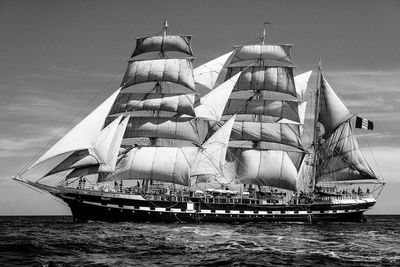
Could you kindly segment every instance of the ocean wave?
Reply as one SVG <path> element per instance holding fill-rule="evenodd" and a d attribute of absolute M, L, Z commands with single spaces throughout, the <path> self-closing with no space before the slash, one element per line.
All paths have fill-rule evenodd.
<path fill-rule="evenodd" d="M 373 216 L 367 223 L 333 223 L 312 225 L 306 224 L 284 224 L 252 223 L 244 224 L 158 224 L 125 222 L 121 223 L 107 223 L 101 222 L 75 223 L 68 217 L 10 217 L 0 219 L 0 250 L 2 254 L 0 266 L 208 266 L 283 266 L 292 265 L 301 266 L 320 265 L 365 266 L 388 265 L 400 265 L 400 222 L 399 217 L 387 219 Z"/>

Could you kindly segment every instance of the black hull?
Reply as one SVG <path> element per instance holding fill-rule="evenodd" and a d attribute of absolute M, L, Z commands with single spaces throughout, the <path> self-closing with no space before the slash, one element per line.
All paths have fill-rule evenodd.
<path fill-rule="evenodd" d="M 363 213 L 374 205 L 375 201 L 365 201 L 361 203 L 339 204 L 313 204 L 291 205 L 278 204 L 268 205 L 244 204 L 240 203 L 234 204 L 217 204 L 205 203 L 199 200 L 194 199 L 188 202 L 166 201 L 161 201 L 138 199 L 142 197 L 123 194 L 98 192 L 81 190 L 68 190 L 65 192 L 62 190 L 55 194 L 66 202 L 70 207 L 75 221 L 82 222 L 90 220 L 97 221 L 125 221 L 148 222 L 184 222 L 188 223 L 217 222 L 232 223 L 239 222 L 308 222 L 331 221 L 353 221 L 357 222 L 364 221 Z"/>

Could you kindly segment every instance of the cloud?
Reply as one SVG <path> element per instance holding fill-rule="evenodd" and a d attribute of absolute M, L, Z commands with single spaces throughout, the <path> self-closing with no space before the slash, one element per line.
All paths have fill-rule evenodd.
<path fill-rule="evenodd" d="M 44 70 L 43 72 L 37 73 L 26 74 L 21 76 L 22 79 L 39 79 L 54 80 L 58 80 L 62 79 L 63 80 L 73 78 L 80 78 L 78 79 L 87 78 L 97 78 L 114 79 L 122 76 L 122 74 L 108 73 L 91 71 L 87 71 L 74 68 L 70 68 L 58 66 L 59 65 L 50 64 L 48 66 L 48 70 Z"/>
<path fill-rule="evenodd" d="M 364 155 L 367 161 L 371 166 L 377 175 L 384 179 L 385 181 L 393 183 L 400 182 L 398 175 L 400 169 L 399 165 L 400 161 L 400 146 L 394 146 L 386 146 L 372 147 L 369 149 L 363 149 Z"/>
<path fill-rule="evenodd" d="M 26 135 L 19 135 L 3 136 L 0 140 L 0 158 L 4 158 L 15 157 L 24 158 L 31 157 L 37 155 L 41 151 L 43 151 L 43 148 L 50 143 L 55 143 L 58 139 L 57 137 L 61 138 L 60 133 L 64 132 L 63 128 L 56 127 L 52 127 L 46 128 L 42 127 L 40 132 L 34 134 Z"/>
<path fill-rule="evenodd" d="M 377 94 L 392 92 L 400 92 L 400 68 L 395 68 L 397 69 L 381 70 L 371 69 L 367 70 L 363 69 L 350 69 L 332 70 L 323 75 L 333 87 L 338 88 L 340 92 L 344 95 L 354 93 L 358 94 L 371 93 Z"/>

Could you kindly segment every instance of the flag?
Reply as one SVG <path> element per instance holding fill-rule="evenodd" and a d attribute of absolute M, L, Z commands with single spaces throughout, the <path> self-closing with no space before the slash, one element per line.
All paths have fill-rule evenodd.
<path fill-rule="evenodd" d="M 356 118 L 356 122 L 355 127 L 357 128 L 369 130 L 373 130 L 374 125 L 372 121 L 362 118 L 357 116 Z"/>

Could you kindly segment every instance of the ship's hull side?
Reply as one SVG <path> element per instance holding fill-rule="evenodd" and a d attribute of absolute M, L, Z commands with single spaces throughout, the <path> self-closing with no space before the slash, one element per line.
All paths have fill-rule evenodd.
<path fill-rule="evenodd" d="M 86 221 L 90 220 L 101 221 L 136 221 L 165 222 L 189 222 L 193 223 L 204 222 L 260 222 L 264 221 L 279 222 L 307 222 L 330 221 L 360 221 L 365 220 L 362 213 L 374 205 L 375 201 L 344 204 L 326 204 L 280 205 L 276 204 L 270 205 L 245 204 L 239 203 L 234 204 L 230 203 L 205 203 L 201 201 L 193 201 L 185 202 L 148 200 L 137 198 L 126 198 L 124 194 L 92 192 L 91 192 L 77 190 L 55 194 L 70 206 L 75 221 Z"/>

